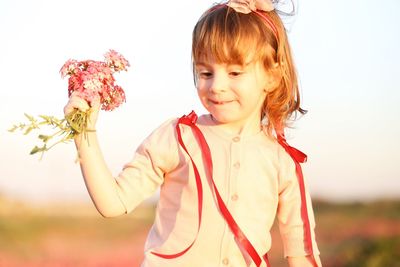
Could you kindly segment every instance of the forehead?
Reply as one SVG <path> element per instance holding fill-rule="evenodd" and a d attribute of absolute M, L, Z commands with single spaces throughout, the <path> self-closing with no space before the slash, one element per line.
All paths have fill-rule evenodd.
<path fill-rule="evenodd" d="M 238 64 L 242 65 L 248 62 L 260 59 L 263 57 L 264 49 L 257 38 L 244 36 L 228 36 L 227 34 L 219 32 L 206 32 L 200 38 L 196 38 L 193 43 L 192 55 L 194 63 L 199 62 L 209 62 L 213 61 L 217 63 L 234 64 Z"/>
<path fill-rule="evenodd" d="M 231 51 L 228 49 L 221 49 L 216 51 L 204 50 L 200 53 L 193 57 L 193 63 L 197 65 L 198 64 L 208 64 L 212 63 L 223 64 L 247 65 L 252 62 L 257 61 L 258 58 L 254 52 L 245 52 L 241 53 L 238 51 Z"/>
<path fill-rule="evenodd" d="M 228 66 L 233 66 L 248 67 L 248 66 L 256 64 L 258 61 L 251 60 L 239 61 L 232 61 L 234 60 L 226 61 L 227 62 L 223 61 L 215 60 L 212 56 L 208 56 L 207 58 L 206 56 L 201 58 L 200 58 L 196 61 L 193 62 L 195 68 L 196 67 L 211 67 L 215 65 L 225 66 L 230 67 Z"/>

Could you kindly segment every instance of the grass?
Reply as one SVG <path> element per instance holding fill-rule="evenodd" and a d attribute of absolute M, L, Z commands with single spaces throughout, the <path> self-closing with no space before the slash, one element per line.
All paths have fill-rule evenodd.
<path fill-rule="evenodd" d="M 153 207 L 141 206 L 132 214 L 111 219 L 105 219 L 98 214 L 93 206 L 80 204 L 66 205 L 62 204 L 38 207 L 31 207 L 17 203 L 7 203 L 7 206 L 3 201 L 0 205 L 0 265 L 9 267 L 16 266 L 110 266 L 138 266 L 142 258 L 143 247 L 146 235 L 154 216 Z"/>
<path fill-rule="evenodd" d="M 14 267 L 53 266 L 83 266 L 87 267 L 96 266 L 112 267 L 139 266 L 143 256 L 143 247 L 147 233 L 154 217 L 154 207 L 143 205 L 129 215 L 111 219 L 104 219 L 97 213 L 92 205 L 63 204 L 38 207 L 32 207 L 25 204 L 0 199 L 0 266 Z M 315 216 L 317 221 L 317 238 L 324 267 L 400 267 L 400 200 L 384 200 L 374 202 L 360 203 L 332 203 L 321 201 L 314 201 Z M 276 224 L 272 230 L 273 244 L 270 256 L 273 267 L 287 266 L 282 258 L 281 245 Z"/>

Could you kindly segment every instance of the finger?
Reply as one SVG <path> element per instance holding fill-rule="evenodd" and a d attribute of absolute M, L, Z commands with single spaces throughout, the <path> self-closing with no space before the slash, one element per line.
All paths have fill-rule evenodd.
<path fill-rule="evenodd" d="M 96 110 L 98 110 L 100 107 L 100 96 L 98 95 L 96 95 L 91 102 L 91 107 Z"/>
<path fill-rule="evenodd" d="M 64 109 L 64 113 L 67 114 L 68 114 L 74 110 L 75 109 L 77 109 L 81 111 L 86 112 L 90 107 L 87 101 L 76 95 L 75 96 L 71 96 L 71 97 L 68 102 Z"/>

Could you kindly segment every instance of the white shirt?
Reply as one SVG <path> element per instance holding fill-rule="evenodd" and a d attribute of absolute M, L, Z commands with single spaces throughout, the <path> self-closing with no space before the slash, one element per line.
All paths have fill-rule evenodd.
<path fill-rule="evenodd" d="M 255 266 L 250 257 L 239 246 L 218 208 L 205 172 L 201 151 L 189 126 L 181 126 L 183 140 L 200 173 L 203 187 L 203 212 L 201 226 L 196 241 L 189 251 L 176 259 L 164 259 L 150 253 L 153 251 L 164 254 L 174 254 L 180 252 L 191 244 L 196 236 L 198 225 L 198 199 L 193 167 L 187 154 L 178 144 L 175 127 L 178 120 L 174 119 L 166 122 L 153 132 L 138 148 L 131 162 L 127 163 L 117 179 L 120 198 L 128 213 L 160 187 L 160 198 L 157 206 L 155 220 L 146 241 L 143 267 L 159 267 L 234 266 Z M 313 230 L 315 226 L 311 203 L 308 192 L 306 192 L 314 251 L 305 251 L 303 224 L 301 217 L 301 205 L 300 192 L 293 160 L 277 142 L 262 131 L 256 134 L 231 136 L 210 125 L 210 115 L 203 115 L 198 119 L 197 124 L 206 139 L 211 151 L 213 162 L 213 175 L 215 183 L 227 207 L 240 227 L 257 251 L 260 256 L 264 255 L 271 247 L 270 229 L 277 214 L 284 247 L 285 256 L 301 256 L 319 253 L 315 240 Z"/>

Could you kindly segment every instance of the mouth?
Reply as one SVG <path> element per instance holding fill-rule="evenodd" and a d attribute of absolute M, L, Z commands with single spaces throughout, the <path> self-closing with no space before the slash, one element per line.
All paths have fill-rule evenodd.
<path fill-rule="evenodd" d="M 214 100 L 210 99 L 209 101 L 211 101 L 209 102 L 215 105 L 223 105 L 228 104 L 233 102 L 233 100 L 224 100 L 226 101 Z"/>

